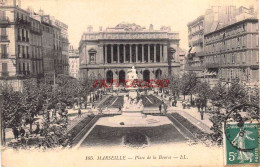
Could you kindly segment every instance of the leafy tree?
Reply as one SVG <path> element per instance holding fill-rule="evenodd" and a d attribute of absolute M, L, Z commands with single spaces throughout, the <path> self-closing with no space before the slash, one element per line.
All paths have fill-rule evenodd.
<path fill-rule="evenodd" d="M 181 79 L 179 75 L 174 75 L 170 76 L 169 80 L 171 81 L 170 84 L 170 88 L 174 96 L 175 94 L 178 98 L 179 97 L 181 84 Z"/>
<path fill-rule="evenodd" d="M 185 99 L 185 95 L 191 95 L 191 101 L 192 99 L 192 95 L 194 92 L 196 85 L 198 81 L 196 74 L 197 73 L 191 72 L 187 72 L 189 73 L 184 73 L 181 79 L 181 84 L 180 88 L 183 95 L 184 95 L 184 99 Z"/>

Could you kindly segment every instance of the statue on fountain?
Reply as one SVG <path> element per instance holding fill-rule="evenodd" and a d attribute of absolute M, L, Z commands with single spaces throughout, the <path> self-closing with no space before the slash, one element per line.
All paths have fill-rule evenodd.
<path fill-rule="evenodd" d="M 132 86 L 133 82 L 138 79 L 137 73 L 135 68 L 133 65 L 132 69 L 128 70 L 127 75 L 127 77 L 126 82 L 127 80 L 126 87 L 127 85 L 126 89 L 128 90 L 132 90 L 131 89 L 137 90 L 137 88 L 133 87 Z"/>
<path fill-rule="evenodd" d="M 130 97 L 128 98 L 125 94 L 124 98 L 124 102 L 122 111 L 143 111 L 144 107 L 143 108 L 142 100 L 139 100 L 137 103 L 137 90 L 138 88 L 132 86 L 132 83 L 136 80 L 138 79 L 135 67 L 133 65 L 132 69 L 128 70 L 127 75 L 127 81 L 126 86 L 128 87 L 125 89 L 129 91 L 128 96 Z"/>

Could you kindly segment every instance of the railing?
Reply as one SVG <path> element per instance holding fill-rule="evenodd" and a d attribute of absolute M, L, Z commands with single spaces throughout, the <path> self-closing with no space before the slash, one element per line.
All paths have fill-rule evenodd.
<path fill-rule="evenodd" d="M 21 25 L 27 26 L 30 27 L 31 25 L 32 24 L 28 21 L 18 18 L 17 17 L 16 24 Z"/>
<path fill-rule="evenodd" d="M 4 59 L 8 58 L 8 54 L 6 53 L 2 53 L 1 56 L 2 59 Z"/>
<path fill-rule="evenodd" d="M 1 72 L 1 76 L 4 77 L 5 77 L 9 76 L 9 72 L 5 71 L 6 72 Z"/>
<path fill-rule="evenodd" d="M 205 63 L 205 67 L 210 68 L 217 68 L 221 65 L 218 63 Z"/>
<path fill-rule="evenodd" d="M 1 35 L 0 37 L 0 41 L 8 41 L 8 36 L 6 35 Z"/>
<path fill-rule="evenodd" d="M 8 18 L 4 18 L 0 19 L 0 24 L 9 24 L 9 18 L 7 17 Z"/>
<path fill-rule="evenodd" d="M 190 71 L 201 71 L 205 69 L 205 67 L 203 66 L 185 66 L 185 70 Z"/>

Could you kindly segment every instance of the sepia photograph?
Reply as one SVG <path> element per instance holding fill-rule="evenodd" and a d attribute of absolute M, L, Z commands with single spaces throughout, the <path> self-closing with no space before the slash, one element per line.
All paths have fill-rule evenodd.
<path fill-rule="evenodd" d="M 245 166 L 256 167 L 260 165 L 259 146 L 260 125 L 259 112 L 259 5 L 257 0 L 108 0 L 0 0 L 0 88 L 1 166 L 6 167 L 102 167 L 224 167 Z"/>

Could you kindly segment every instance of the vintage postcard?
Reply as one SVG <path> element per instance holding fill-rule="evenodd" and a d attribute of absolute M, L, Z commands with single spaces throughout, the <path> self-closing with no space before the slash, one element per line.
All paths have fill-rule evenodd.
<path fill-rule="evenodd" d="M 0 101 L 1 143 L 1 166 L 6 167 L 115 167 L 210 167 L 259 166 L 259 55 L 259 7 L 258 0 L 0 0 Z"/>

